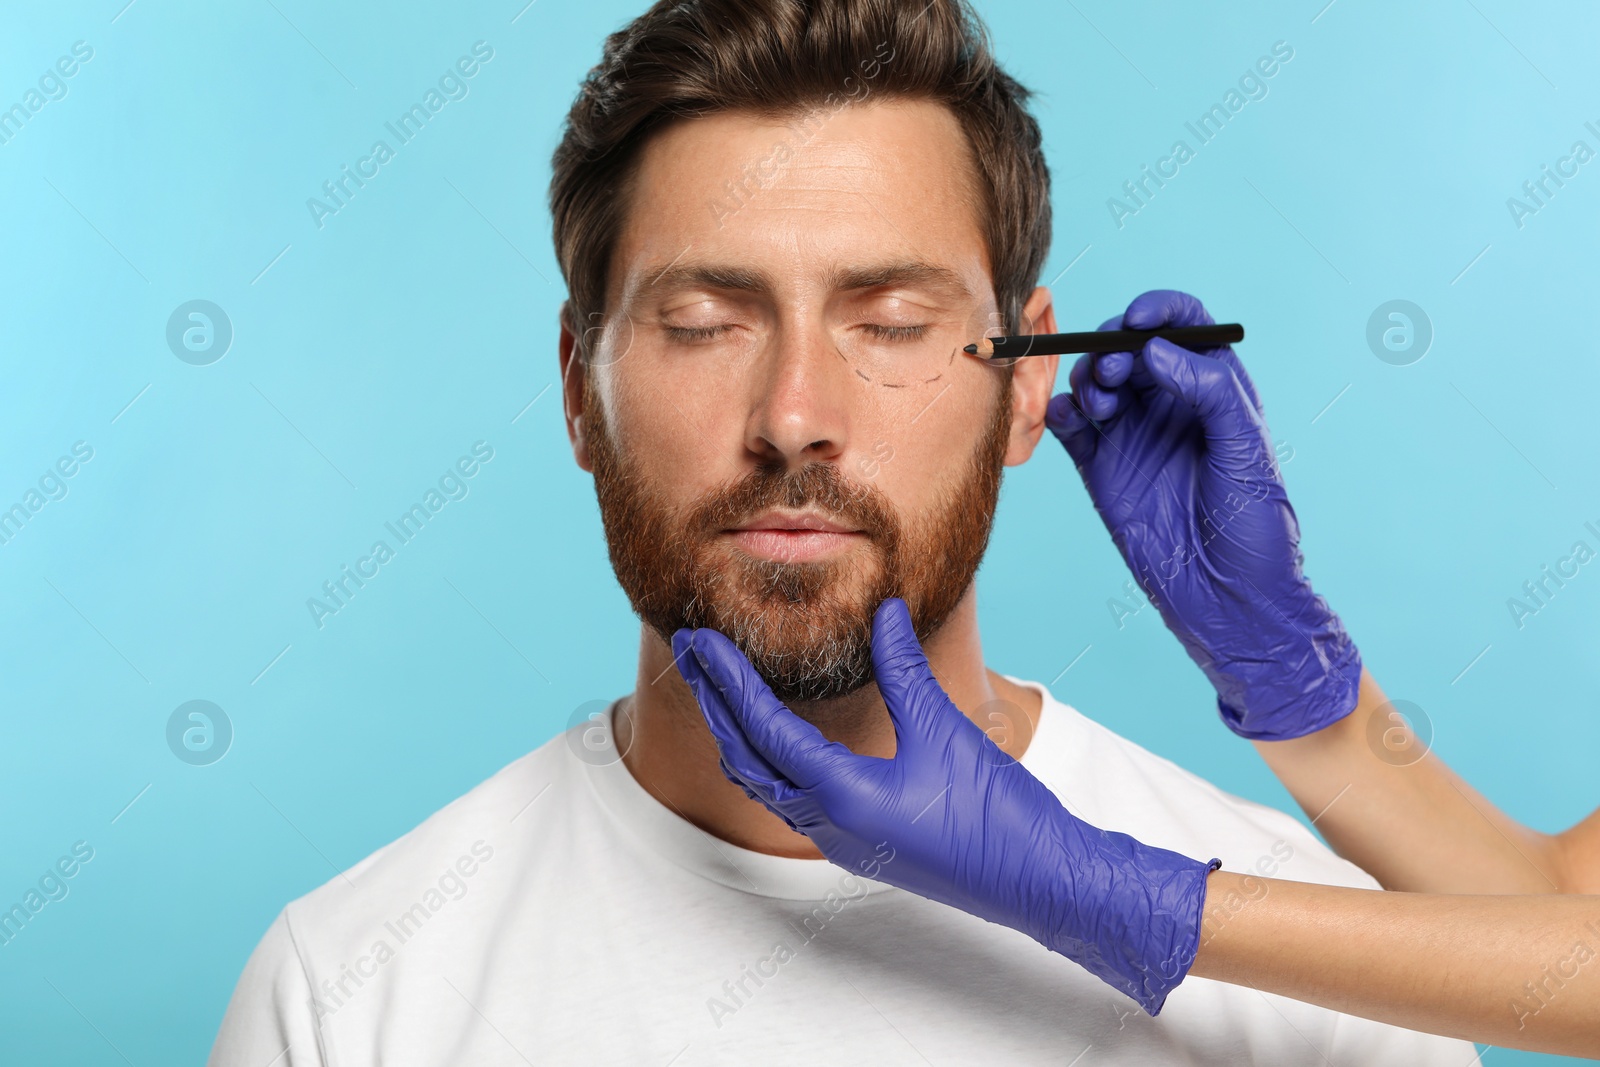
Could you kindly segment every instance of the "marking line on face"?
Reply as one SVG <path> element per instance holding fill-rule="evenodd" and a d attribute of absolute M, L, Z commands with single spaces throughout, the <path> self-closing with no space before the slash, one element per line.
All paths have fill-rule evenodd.
<path fill-rule="evenodd" d="M 992 277 L 986 269 L 979 269 L 978 261 L 961 258 L 950 259 L 950 267 L 942 266 L 947 260 L 947 248 L 941 236 L 926 235 L 916 228 L 924 223 L 916 213 L 907 214 L 907 226 L 918 232 L 918 241 L 928 243 L 939 256 L 920 256 L 906 232 L 874 199 L 880 195 L 899 211 L 908 205 L 890 194 L 838 187 L 836 182 L 826 182 L 835 185 L 835 189 L 820 192 L 830 192 L 835 203 L 835 213 L 856 222 L 854 242 L 845 242 L 846 254 L 838 257 L 837 262 L 849 262 L 853 256 L 864 256 L 866 264 L 851 272 L 836 270 L 830 274 L 825 270 L 830 258 L 828 242 L 820 242 L 821 254 L 801 255 L 802 276 L 809 293 L 831 290 L 826 308 L 831 309 L 836 298 L 841 310 L 849 301 L 859 318 L 829 317 L 830 325 L 852 325 L 857 322 L 895 323 L 887 328 L 887 341 L 900 341 L 908 336 L 906 330 L 932 330 L 942 344 L 905 344 L 901 347 L 892 347 L 888 344 L 876 344 L 863 354 L 872 370 L 863 370 L 856 365 L 851 344 L 839 344 L 844 338 L 836 334 L 833 343 L 828 345 L 826 336 L 818 335 L 819 346 L 813 353 L 826 363 L 826 343 L 862 382 L 896 390 L 941 383 L 941 387 L 908 422 L 896 419 L 901 430 L 921 419 L 954 384 L 966 384 L 965 369 L 953 379 L 945 379 L 960 354 L 957 346 L 947 348 L 947 366 L 934 371 L 938 350 L 945 349 L 942 333 L 960 329 L 960 320 L 977 294 L 982 294 L 982 300 L 992 307 Z M 783 221 L 773 222 L 773 213 L 764 209 L 746 217 L 746 222 L 755 227 L 754 250 L 742 231 L 731 234 L 723 230 L 724 237 L 701 237 L 701 232 L 678 230 L 678 237 L 692 237 L 669 261 L 663 262 L 658 258 L 674 241 L 670 236 L 658 243 L 649 239 L 637 244 L 629 258 L 642 269 L 621 281 L 625 306 L 632 307 L 648 336 L 653 336 L 654 320 L 659 315 L 662 327 L 683 321 L 682 331 L 711 323 L 736 322 L 733 318 L 718 317 L 714 309 L 725 301 L 739 301 L 775 313 L 787 309 L 786 293 L 796 249 L 792 241 L 789 247 L 790 258 L 775 259 L 776 265 L 770 273 L 762 269 L 763 260 L 760 256 L 765 247 L 760 240 L 766 232 L 762 227 L 786 226 Z M 692 432 L 702 438 L 720 440 L 739 414 L 724 405 L 715 405 L 715 398 L 687 389 L 680 392 L 665 389 L 655 393 L 657 399 L 664 397 Z M 702 460 L 710 467 L 723 466 L 709 458 L 716 456 L 726 462 L 734 475 L 746 474 L 752 456 L 750 431 L 759 428 L 746 417 L 746 449 L 726 448 L 707 448 Z M 899 356 L 914 355 L 931 355 L 931 359 L 906 374 L 885 374 L 898 381 L 876 381 L 886 375 L 877 373 L 877 358 L 899 362 Z M 861 313 L 877 308 L 878 293 L 849 293 L 854 288 L 881 288 L 887 290 L 893 286 L 906 286 L 910 293 L 882 293 L 890 300 L 882 307 L 886 314 L 903 313 L 889 319 Z M 859 197 L 870 210 L 901 243 L 898 249 L 877 226 L 872 226 L 869 216 L 849 209 L 853 197 Z M 772 588 L 782 580 L 781 566 L 775 566 L 764 575 Z M 777 563 L 790 563 L 786 547 L 780 547 L 774 552 L 761 552 L 756 555 L 778 555 Z M 801 181 L 796 194 L 810 195 L 813 191 L 801 180 L 809 177 L 803 170 L 793 181 Z M 691 307 L 678 307 L 678 290 L 682 290 L 683 300 L 696 302 L 693 316 L 686 314 Z M 765 330 L 758 330 L 747 337 L 730 330 L 730 338 L 748 341 L 755 335 L 765 339 Z M 696 418 L 690 418 L 678 401 L 678 396 L 699 412 Z M 838 376 L 836 366 L 826 365 L 831 372 L 828 377 L 848 384 L 848 376 Z M 895 398 L 909 411 L 909 394 L 900 391 Z M 848 335 L 848 342 L 874 335 L 862 332 Z M 851 460 L 847 455 L 834 465 L 844 469 Z M 886 399 L 882 411 L 894 411 L 893 400 Z M 970 252 L 973 242 L 963 242 L 959 250 Z M 696 419 L 706 417 L 706 427 L 696 426 Z M 768 357 L 787 355 L 780 349 L 769 353 Z M 702 341 L 696 334 L 688 334 L 685 340 Z M 702 290 L 724 290 L 720 293 L 698 294 Z M 811 224 L 807 217 L 798 223 L 802 228 Z M 731 259 L 720 259 L 720 251 L 726 251 Z M 961 203 L 958 196 L 952 203 L 952 210 Z M 794 216 L 790 216 L 787 226 L 795 226 Z M 762 585 L 762 577 L 757 577 L 752 585 Z M 877 259 L 888 253 L 888 263 Z M 824 273 L 819 277 L 816 267 L 824 267 Z M 951 403 L 965 403 L 961 396 Z M 718 430 L 713 434 L 706 434 L 705 429 Z M 687 259 L 692 250 L 697 259 Z M 758 387 L 761 379 L 750 379 Z M 795 414 L 786 406 L 784 413 Z M 1079 253 L 1075 263 L 1086 253 Z M 709 470 L 702 470 L 701 475 L 709 474 Z M 959 233 L 965 235 L 970 226 Z M 732 245 L 724 245 L 725 237 Z M 809 331 L 811 319 L 806 317 Z M 779 403 L 774 397 L 770 405 Z M 943 439 L 934 434 L 936 442 Z M 930 326 L 921 324 L 933 320 Z M 803 241 L 797 248 L 805 248 Z"/>

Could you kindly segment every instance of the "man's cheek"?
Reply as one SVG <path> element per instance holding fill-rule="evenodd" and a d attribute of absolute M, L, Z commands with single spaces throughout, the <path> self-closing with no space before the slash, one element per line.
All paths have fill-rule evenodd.
<path fill-rule="evenodd" d="M 765 439 L 768 435 L 759 399 L 752 399 L 750 391 L 740 388 L 737 381 L 717 381 L 700 375 L 650 383 L 642 388 L 634 414 L 649 443 L 644 445 L 688 479 L 718 484 L 736 476 L 758 459 L 769 459 L 774 445 Z"/>
<path fill-rule="evenodd" d="M 936 492 L 968 476 L 973 451 L 983 432 L 983 418 L 948 396 L 938 399 L 935 389 L 921 403 L 880 422 L 854 427 L 856 460 L 846 473 L 879 489 L 904 510 L 919 511 L 933 503 Z M 942 420 L 935 419 L 947 401 Z M 916 418 L 919 408 L 923 417 Z"/>
<path fill-rule="evenodd" d="M 745 422 L 730 418 L 726 404 L 720 415 L 715 405 L 700 404 L 689 396 L 673 393 L 661 387 L 631 389 L 608 414 L 607 421 L 619 457 L 644 481 L 644 488 L 669 508 L 687 508 L 738 476 L 746 446 L 740 434 Z"/>
<path fill-rule="evenodd" d="M 930 470 L 922 465 L 927 458 L 888 436 L 874 436 L 853 452 L 841 471 L 849 484 L 875 496 L 893 517 L 902 533 L 919 525 L 935 504 L 935 495 L 941 491 L 949 492 L 942 478 L 930 477 Z M 869 477 L 863 473 L 862 467 L 876 472 Z"/>
<path fill-rule="evenodd" d="M 885 438 L 879 437 L 874 442 L 867 454 L 858 456 L 855 464 L 856 472 L 860 478 L 870 481 L 876 478 L 886 464 L 893 460 L 895 453 L 893 443 Z"/>

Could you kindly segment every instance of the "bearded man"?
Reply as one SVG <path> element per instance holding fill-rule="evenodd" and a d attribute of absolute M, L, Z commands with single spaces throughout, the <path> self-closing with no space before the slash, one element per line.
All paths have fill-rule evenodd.
<path fill-rule="evenodd" d="M 569 290 L 558 341 L 567 426 L 576 463 L 593 474 L 615 574 L 641 620 L 636 687 L 595 719 L 523 756 L 395 842 L 283 909 L 245 968 L 212 1054 L 212 1065 L 583 1063 L 627 1065 L 887 1063 L 1122 1064 L 1468 1064 L 1472 1047 L 1201 979 L 1164 986 L 1191 958 L 1208 856 L 1230 869 L 1376 888 L 1289 816 L 1231 796 L 1097 725 L 1035 683 L 984 666 L 974 589 L 1006 466 L 1026 462 L 1042 437 L 1058 359 L 1035 356 L 1006 367 L 962 353 L 979 336 L 1057 329 L 1049 291 L 1036 284 L 1050 241 L 1049 178 L 1024 89 L 999 69 L 965 0 L 663 0 L 610 38 L 572 108 L 554 163 L 550 196 L 556 249 Z M 979 918 L 900 887 L 897 873 L 914 861 L 890 841 L 843 867 L 731 777 L 686 677 L 699 677 L 680 632 L 719 632 L 796 715 L 857 755 L 892 757 L 904 679 L 947 695 L 946 715 L 989 731 L 980 759 L 1020 769 L 1007 780 L 1041 811 L 1072 819 L 1073 876 L 1092 897 L 1044 931 Z M 1158 326 L 1189 304 L 1155 292 L 1128 325 Z M 1131 937 L 1160 962 L 1147 968 L 1117 946 Z M 928 820 L 955 818 L 940 790 L 927 799 Z M 1019 886 L 1038 873 L 1028 856 L 1016 858 Z"/>

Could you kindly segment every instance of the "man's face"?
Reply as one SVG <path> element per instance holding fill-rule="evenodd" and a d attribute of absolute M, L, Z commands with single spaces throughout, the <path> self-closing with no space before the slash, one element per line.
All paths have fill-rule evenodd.
<path fill-rule="evenodd" d="M 785 702 L 842 696 L 870 681 L 869 618 L 884 596 L 903 596 L 924 639 L 943 622 L 969 588 L 988 536 L 1003 462 L 1024 459 L 1029 448 L 1013 441 L 1010 373 L 958 351 L 998 321 L 969 148 L 952 114 L 923 101 L 860 105 L 780 121 L 741 111 L 679 122 L 646 145 L 611 267 L 604 324 L 590 324 L 591 365 L 569 369 L 568 401 L 578 459 L 594 473 L 614 568 L 635 609 L 665 642 L 680 626 L 710 626 L 730 636 Z"/>

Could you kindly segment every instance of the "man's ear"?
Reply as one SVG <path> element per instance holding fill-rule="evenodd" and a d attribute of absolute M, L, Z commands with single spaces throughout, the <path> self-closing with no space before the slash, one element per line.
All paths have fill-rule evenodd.
<path fill-rule="evenodd" d="M 1004 462 L 1008 466 L 1020 465 L 1030 458 L 1045 428 L 1045 413 L 1052 393 L 1059 362 L 1059 355 L 1020 357 L 1012 367 L 1012 417 L 1010 438 Z M 1041 286 L 1034 289 L 1022 308 L 1022 327 L 1029 333 L 1058 333 L 1050 290 Z"/>
<path fill-rule="evenodd" d="M 569 302 L 563 301 L 559 313 L 559 367 L 563 389 L 562 393 L 566 428 L 577 464 L 585 471 L 593 472 L 584 420 L 584 391 L 587 385 L 587 369 L 577 351 L 577 338 L 571 322 Z"/>

